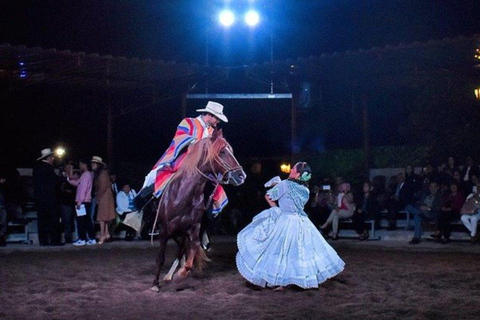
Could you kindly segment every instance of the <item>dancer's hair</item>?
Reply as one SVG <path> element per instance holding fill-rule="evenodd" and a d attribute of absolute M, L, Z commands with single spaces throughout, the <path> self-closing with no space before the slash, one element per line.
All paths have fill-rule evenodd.
<path fill-rule="evenodd" d="M 296 179 L 291 179 L 291 180 L 296 182 L 307 187 L 308 187 L 308 180 L 310 180 L 311 176 L 311 169 L 307 163 L 305 162 L 298 162 L 294 166 L 299 174 L 300 174 L 298 178 Z"/>

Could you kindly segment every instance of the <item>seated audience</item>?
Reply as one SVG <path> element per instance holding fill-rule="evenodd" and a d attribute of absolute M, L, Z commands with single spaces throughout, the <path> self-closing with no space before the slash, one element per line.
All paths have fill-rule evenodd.
<path fill-rule="evenodd" d="M 452 182 L 450 185 L 450 193 L 445 197 L 445 201 L 439 212 L 438 223 L 438 229 L 431 236 L 437 239 L 443 243 L 449 242 L 451 231 L 451 221 L 460 218 L 460 212 L 465 201 L 465 197 L 464 197 L 462 192 L 459 190 L 458 183 Z"/>
<path fill-rule="evenodd" d="M 468 230 L 470 233 L 470 240 L 473 245 L 478 241 L 477 230 L 477 225 L 480 218 L 480 197 L 479 192 L 480 194 L 480 188 L 475 186 L 472 193 L 468 196 L 461 210 L 461 220 L 463 224 Z"/>
<path fill-rule="evenodd" d="M 360 197 L 355 197 L 359 200 L 356 203 L 356 209 L 354 214 L 352 218 L 354 227 L 356 231 L 359 236 L 359 240 L 367 240 L 369 236 L 368 230 L 365 229 L 364 224 L 366 220 L 371 219 L 377 220 L 379 211 L 378 210 L 378 205 L 375 193 L 373 191 L 373 187 L 370 181 L 364 181 L 362 188 L 362 193 Z"/>
<path fill-rule="evenodd" d="M 134 239 L 135 237 L 139 238 L 142 224 L 142 213 L 138 211 L 136 206 L 134 200 L 137 194 L 135 190 L 130 187 L 131 184 L 125 183 L 117 194 L 116 199 L 117 206 L 116 209 L 118 216 L 117 224 L 122 224 L 126 232 L 125 240 L 130 241 Z"/>
<path fill-rule="evenodd" d="M 354 199 L 349 183 L 341 183 L 338 188 L 338 194 L 335 201 L 333 210 L 331 211 L 330 215 L 325 223 L 321 226 L 321 230 L 326 230 L 329 225 L 332 224 L 332 231 L 331 236 L 332 240 L 338 240 L 338 223 L 340 219 L 347 219 L 353 216 L 355 208 Z"/>
<path fill-rule="evenodd" d="M 435 182 L 430 182 L 429 187 L 429 193 L 422 198 L 415 206 L 409 205 L 404 209 L 409 213 L 414 215 L 414 221 L 415 225 L 414 230 L 414 236 L 409 243 L 412 244 L 419 244 L 422 234 L 422 221 L 425 219 L 434 221 L 438 223 L 439 212 L 442 206 L 443 202 L 443 198 L 439 192 L 439 185 Z"/>

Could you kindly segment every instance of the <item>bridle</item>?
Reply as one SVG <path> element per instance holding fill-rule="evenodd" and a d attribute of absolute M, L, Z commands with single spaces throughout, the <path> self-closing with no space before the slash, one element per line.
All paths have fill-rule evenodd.
<path fill-rule="evenodd" d="M 213 175 L 208 175 L 203 172 L 197 167 L 196 168 L 199 174 L 203 177 L 212 182 L 216 184 L 226 184 L 225 177 L 228 173 L 233 172 L 238 170 L 242 170 L 242 166 L 238 165 L 239 166 L 232 166 L 223 159 L 217 154 L 213 160 L 210 164 L 210 168 Z M 223 170 L 223 172 L 215 172 L 212 162 L 217 162 Z M 231 156 L 235 159 L 235 158 L 230 148 L 229 148 L 227 144 L 224 148 L 227 152 L 229 152 Z"/>

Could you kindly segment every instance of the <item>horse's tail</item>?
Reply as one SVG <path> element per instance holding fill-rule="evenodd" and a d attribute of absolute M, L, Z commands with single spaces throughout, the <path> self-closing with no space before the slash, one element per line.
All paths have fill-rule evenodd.
<path fill-rule="evenodd" d="M 211 261 L 207 256 L 204 250 L 201 246 L 199 246 L 194 259 L 194 265 L 197 270 L 200 271 L 207 265 L 207 262 Z"/>

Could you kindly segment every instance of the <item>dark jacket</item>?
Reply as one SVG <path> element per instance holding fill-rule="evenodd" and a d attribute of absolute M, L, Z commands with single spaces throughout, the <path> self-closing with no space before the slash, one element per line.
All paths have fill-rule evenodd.
<path fill-rule="evenodd" d="M 430 207 L 431 211 L 434 213 L 439 213 L 444 203 L 444 198 L 442 194 L 438 191 L 434 196 L 434 198 Z M 417 204 L 418 207 L 425 205 L 425 201 L 431 194 L 429 193 L 427 194 L 425 194 Z"/>
<path fill-rule="evenodd" d="M 58 203 L 58 193 L 60 184 L 64 179 L 57 175 L 54 170 L 54 167 L 48 163 L 40 160 L 35 168 L 34 167 L 33 174 L 34 198 L 35 202 L 41 202 Z"/>
<path fill-rule="evenodd" d="M 356 197 L 357 201 L 356 202 L 356 211 L 357 213 L 359 209 L 362 210 L 362 214 L 366 217 L 372 218 L 376 216 L 379 210 L 378 202 L 377 199 L 377 195 L 374 193 L 370 193 L 368 198 L 365 198 L 365 194 L 363 192 L 360 196 Z"/>

